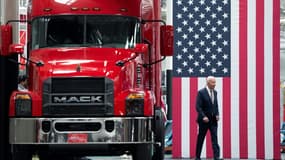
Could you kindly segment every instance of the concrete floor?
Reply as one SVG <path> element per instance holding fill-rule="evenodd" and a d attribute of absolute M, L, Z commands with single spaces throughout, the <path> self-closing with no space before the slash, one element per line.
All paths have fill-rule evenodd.
<path fill-rule="evenodd" d="M 111 157 L 112 156 L 106 156 L 90 157 L 85 157 L 81 159 L 84 160 L 132 160 L 131 156 L 124 155 L 122 156 L 113 157 L 115 156 Z M 186 160 L 185 158 L 183 159 L 173 159 L 171 154 L 166 154 L 165 156 L 165 160 Z M 281 155 L 281 159 L 284 159 L 285 160 L 285 153 L 282 153 Z M 204 160 L 212 160 L 210 159 L 205 159 Z M 230 160 L 228 159 L 223 159 L 226 160 Z M 235 159 L 233 160 L 237 160 L 239 159 Z M 202 158 L 202 160 L 204 159 Z"/>

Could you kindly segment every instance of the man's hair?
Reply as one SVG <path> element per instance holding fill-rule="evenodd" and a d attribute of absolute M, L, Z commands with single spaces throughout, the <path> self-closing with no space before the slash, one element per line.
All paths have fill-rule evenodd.
<path fill-rule="evenodd" d="M 18 83 L 22 82 L 26 80 L 27 80 L 28 77 L 25 75 L 20 75 L 18 78 Z"/>
<path fill-rule="evenodd" d="M 209 80 L 214 79 L 216 78 L 213 76 L 208 76 L 206 79 L 207 82 L 209 82 Z"/>

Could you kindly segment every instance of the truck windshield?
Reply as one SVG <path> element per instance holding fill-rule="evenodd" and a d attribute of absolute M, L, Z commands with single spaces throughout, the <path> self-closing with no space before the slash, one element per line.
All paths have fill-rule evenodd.
<path fill-rule="evenodd" d="M 131 17 L 116 16 L 102 15 L 98 16 L 90 15 L 66 15 L 62 16 L 42 17 L 33 20 L 32 25 L 32 49 L 36 49 L 50 47 L 84 47 L 125 48 L 125 49 L 132 48 L 141 41 L 140 31 L 140 27 L 138 19 Z"/>

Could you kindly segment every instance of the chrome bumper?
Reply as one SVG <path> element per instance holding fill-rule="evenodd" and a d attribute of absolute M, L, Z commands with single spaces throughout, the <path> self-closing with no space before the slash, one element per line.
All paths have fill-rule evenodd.
<path fill-rule="evenodd" d="M 9 140 L 10 144 L 67 144 L 71 143 L 86 144 L 104 144 L 139 143 L 153 143 L 152 124 L 152 117 L 130 117 L 126 118 L 117 117 L 113 118 L 10 118 L 9 122 L 10 128 L 9 132 L 10 138 Z M 107 126 L 106 122 L 111 122 L 112 127 L 108 129 L 106 128 Z M 92 126 L 96 126 L 96 129 L 92 130 Z M 51 127 L 47 129 L 47 123 Z M 83 127 L 87 128 L 82 131 Z"/>

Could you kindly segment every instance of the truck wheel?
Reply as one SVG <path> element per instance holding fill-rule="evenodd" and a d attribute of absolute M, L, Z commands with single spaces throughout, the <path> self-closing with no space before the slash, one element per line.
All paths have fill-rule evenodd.
<path fill-rule="evenodd" d="M 155 148 L 153 158 L 151 159 L 156 160 L 162 160 L 164 159 L 164 155 L 165 139 L 165 131 L 164 118 L 163 113 L 161 109 L 156 109 L 155 111 L 155 115 L 154 122 L 155 120 L 154 128 L 155 142 L 159 144 L 155 144 Z"/>
<path fill-rule="evenodd" d="M 132 156 L 133 160 L 151 160 L 152 154 L 152 144 L 137 144 L 139 145 L 135 146 L 132 152 Z"/>

